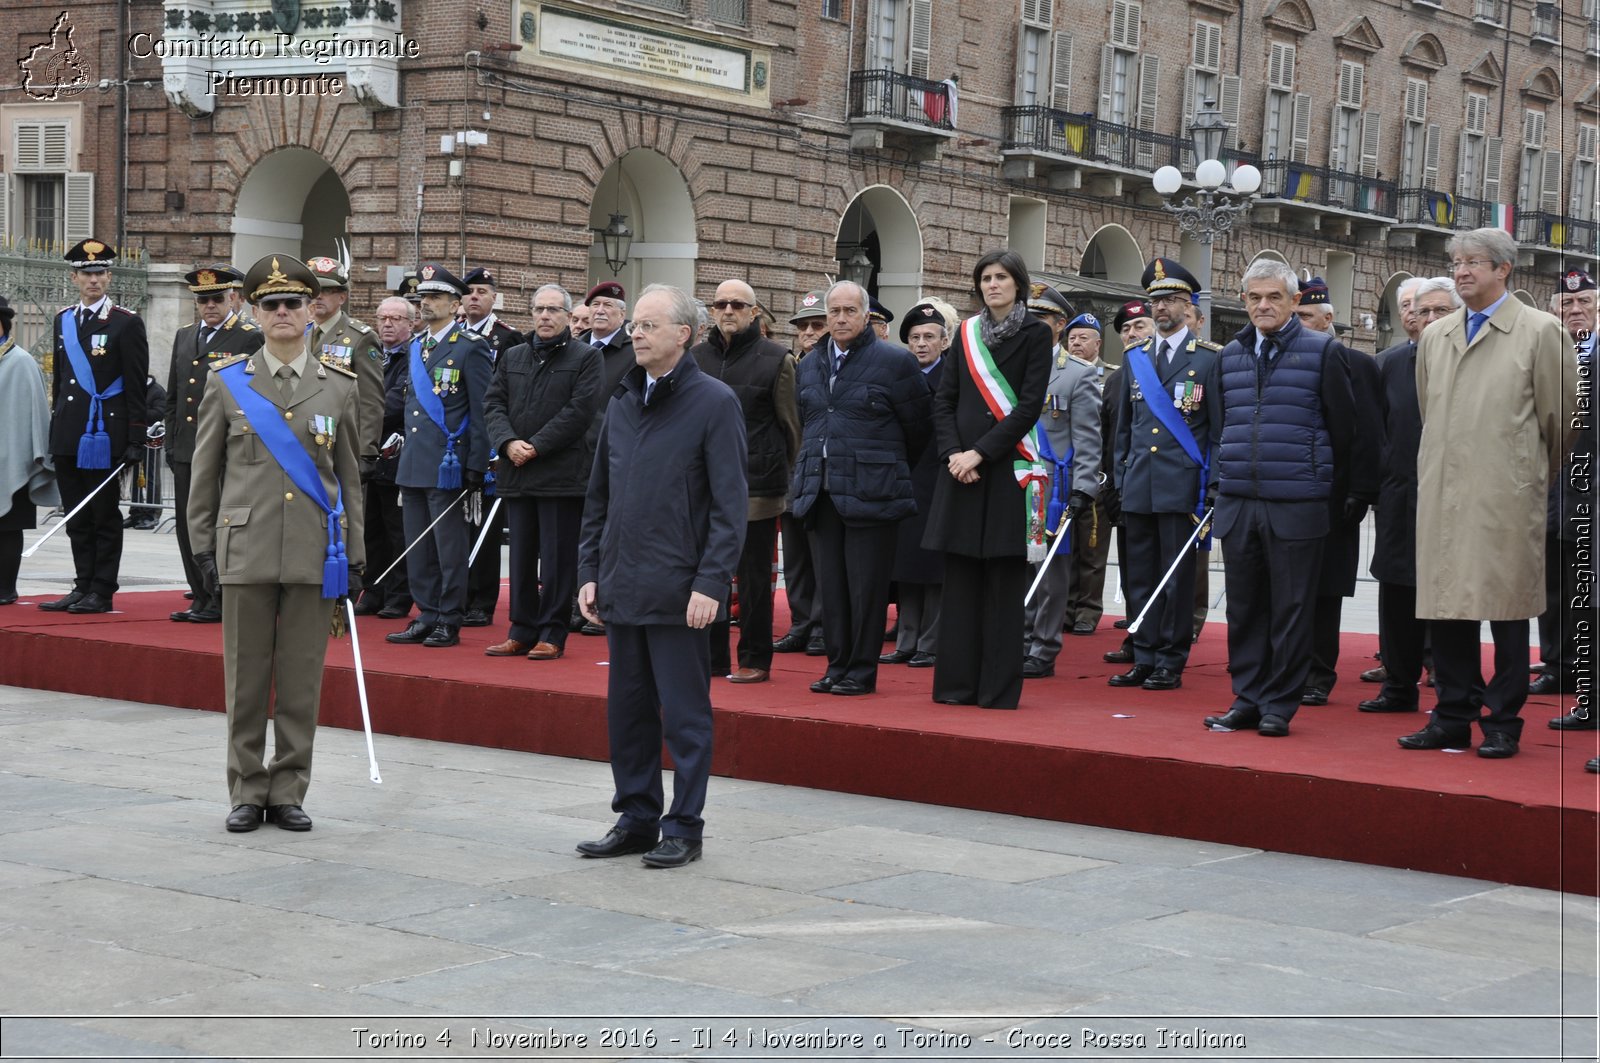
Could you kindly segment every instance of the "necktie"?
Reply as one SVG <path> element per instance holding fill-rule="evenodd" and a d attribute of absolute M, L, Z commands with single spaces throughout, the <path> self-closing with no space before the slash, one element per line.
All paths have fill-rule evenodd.
<path fill-rule="evenodd" d="M 90 308 L 80 306 L 77 313 L 77 324 L 80 329 L 88 322 L 91 316 L 91 312 Z"/>
<path fill-rule="evenodd" d="M 656 383 L 656 381 L 647 379 L 644 395 L 644 404 L 647 405 L 650 403 Z"/>
<path fill-rule="evenodd" d="M 1170 343 L 1164 340 L 1161 345 L 1159 353 L 1162 361 L 1163 367 L 1170 367 L 1172 356 L 1172 349 Z"/>
<path fill-rule="evenodd" d="M 294 381 L 292 368 L 286 365 L 280 367 L 275 374 L 278 389 L 285 404 L 289 403 L 292 399 L 294 391 Z"/>
<path fill-rule="evenodd" d="M 591 340 L 591 346 L 598 351 L 603 351 L 605 348 L 605 343 L 603 342 Z"/>
<path fill-rule="evenodd" d="M 431 352 L 436 347 L 438 342 L 436 338 L 430 335 L 424 341 L 422 346 L 425 353 Z"/>
<path fill-rule="evenodd" d="M 202 339 L 202 347 L 209 348 L 213 341 L 217 333 L 217 328 L 207 327 L 204 331 Z"/>
<path fill-rule="evenodd" d="M 1483 312 L 1474 312 L 1469 317 L 1467 333 L 1467 342 L 1470 344 L 1479 330 L 1487 319 L 1488 315 Z"/>

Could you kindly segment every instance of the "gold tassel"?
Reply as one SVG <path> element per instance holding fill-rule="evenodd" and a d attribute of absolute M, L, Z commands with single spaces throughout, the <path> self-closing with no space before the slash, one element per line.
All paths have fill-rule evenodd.
<path fill-rule="evenodd" d="M 1089 546 L 1091 550 L 1097 549 L 1098 543 L 1099 519 L 1098 519 L 1100 504 L 1096 503 L 1091 506 L 1091 532 L 1089 540 Z"/>
<path fill-rule="evenodd" d="M 348 633 L 348 623 L 346 613 L 343 607 L 344 598 L 335 599 L 331 621 L 330 634 L 332 638 L 337 639 L 345 637 Z"/>

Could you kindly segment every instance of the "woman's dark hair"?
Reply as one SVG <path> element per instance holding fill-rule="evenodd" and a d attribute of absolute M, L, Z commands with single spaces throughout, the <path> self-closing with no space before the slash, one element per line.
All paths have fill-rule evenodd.
<path fill-rule="evenodd" d="M 1012 277 L 1017 287 L 1016 302 L 1026 303 L 1029 295 L 1031 284 L 1029 272 L 1021 254 L 1009 248 L 1002 248 L 988 252 L 979 259 L 973 270 L 972 281 L 975 294 L 982 300 L 980 278 L 987 268 L 993 265 L 998 265 Z"/>

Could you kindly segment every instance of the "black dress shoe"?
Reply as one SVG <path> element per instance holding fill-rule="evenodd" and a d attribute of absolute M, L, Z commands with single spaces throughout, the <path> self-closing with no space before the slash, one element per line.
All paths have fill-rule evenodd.
<path fill-rule="evenodd" d="M 1587 709 L 1575 709 L 1563 715 L 1548 721 L 1548 727 L 1555 730 L 1574 731 L 1597 730 L 1597 717 Z"/>
<path fill-rule="evenodd" d="M 825 641 L 820 635 L 816 635 L 808 640 L 805 650 L 807 656 L 817 657 L 826 656 L 827 652 Z"/>
<path fill-rule="evenodd" d="M 1257 728 L 1258 735 L 1269 737 L 1283 737 L 1289 735 L 1289 721 L 1283 717 L 1273 714 L 1268 714 L 1262 716 Z"/>
<path fill-rule="evenodd" d="M 1107 681 L 1109 686 L 1118 687 L 1125 687 L 1142 686 L 1146 680 L 1150 678 L 1155 671 L 1154 666 L 1145 664 L 1136 664 L 1126 672 L 1109 677 Z"/>
<path fill-rule="evenodd" d="M 580 634 L 586 636 L 605 636 L 606 632 L 603 625 L 590 622 L 586 622 L 579 631 Z"/>
<path fill-rule="evenodd" d="M 1398 738 L 1397 742 L 1402 748 L 1418 750 L 1431 750 L 1453 748 L 1465 749 L 1471 746 L 1470 736 L 1459 736 L 1450 734 L 1434 724 L 1430 723 L 1418 731 Z"/>
<path fill-rule="evenodd" d="M 458 627 L 445 624 L 439 624 L 427 636 L 422 642 L 423 647 L 438 648 L 454 646 L 459 644 L 460 640 Z"/>
<path fill-rule="evenodd" d="M 1086 621 L 1081 621 L 1073 625 L 1071 629 L 1071 633 L 1076 636 L 1089 636 L 1094 634 L 1097 626 L 1096 624 Z"/>
<path fill-rule="evenodd" d="M 65 612 L 73 605 L 77 604 L 85 597 L 85 593 L 75 590 L 62 598 L 46 602 L 38 603 L 38 608 L 43 611 L 52 612 Z"/>
<path fill-rule="evenodd" d="M 1393 699 L 1382 695 L 1377 698 L 1361 701 L 1358 705 L 1358 711 L 1369 713 L 1406 713 L 1420 711 L 1417 702 L 1409 702 Z"/>
<path fill-rule="evenodd" d="M 481 627 L 490 626 L 493 621 L 492 615 L 483 610 L 471 609 L 464 613 L 461 623 L 462 627 Z"/>
<path fill-rule="evenodd" d="M 1559 677 L 1547 672 L 1529 683 L 1529 695 L 1543 696 L 1562 693 L 1573 693 L 1568 687 L 1572 684 L 1562 682 Z"/>
<path fill-rule="evenodd" d="M 835 682 L 833 678 L 826 676 L 810 684 L 810 690 L 814 693 L 824 694 L 832 691 Z"/>
<path fill-rule="evenodd" d="M 1161 691 L 1178 689 L 1182 684 L 1181 675 L 1173 670 L 1165 668 L 1156 668 L 1141 685 L 1144 690 Z"/>
<path fill-rule="evenodd" d="M 1589 773 L 1600 774 L 1600 757 L 1595 757 L 1586 762 L 1585 767 L 1585 771 Z"/>
<path fill-rule="evenodd" d="M 1477 750 L 1478 756 L 1487 759 L 1505 759 L 1517 755 L 1519 748 L 1519 744 L 1517 739 L 1504 732 L 1487 732 Z"/>
<path fill-rule="evenodd" d="M 1033 656 L 1029 656 L 1024 659 L 1022 667 L 1022 676 L 1026 679 L 1054 676 L 1055 670 L 1053 661 L 1047 661 Z"/>
<path fill-rule="evenodd" d="M 909 662 L 915 655 L 913 651 L 896 650 L 892 652 L 881 655 L 878 659 L 880 664 L 903 664 Z"/>
<path fill-rule="evenodd" d="M 379 610 L 376 614 L 380 619 L 398 619 L 406 617 L 410 613 L 411 606 L 409 603 L 405 606 L 393 605 L 386 606 Z"/>
<path fill-rule="evenodd" d="M 221 623 L 222 617 L 220 611 L 213 609 L 191 610 L 189 615 L 188 622 L 198 624 L 212 624 Z"/>
<path fill-rule="evenodd" d="M 83 596 L 80 600 L 67 608 L 67 613 L 78 615 L 110 613 L 113 607 L 111 599 L 91 591 Z"/>
<path fill-rule="evenodd" d="M 294 832 L 309 832 L 313 826 L 311 818 L 300 805 L 286 804 L 267 807 L 266 820 L 275 824 L 281 829 Z"/>
<path fill-rule="evenodd" d="M 227 831 L 235 833 L 251 832 L 257 829 L 262 821 L 263 811 L 261 807 L 249 804 L 241 804 L 233 807 L 225 821 Z"/>
<path fill-rule="evenodd" d="M 619 827 L 613 827 L 601 839 L 579 843 L 575 850 L 581 855 L 591 858 L 605 858 L 650 852 L 657 846 L 657 836 L 631 833 Z"/>
<path fill-rule="evenodd" d="M 800 653 L 805 650 L 808 641 L 806 637 L 790 632 L 774 642 L 773 649 L 775 653 Z"/>
<path fill-rule="evenodd" d="M 357 616 L 379 615 L 381 607 L 371 596 L 363 595 L 359 602 L 354 607 L 354 611 Z"/>
<path fill-rule="evenodd" d="M 1360 673 L 1360 681 L 1370 683 L 1382 683 L 1387 680 L 1388 674 L 1385 666 L 1381 664 L 1374 668 Z"/>
<path fill-rule="evenodd" d="M 1208 716 L 1204 718 L 1204 726 L 1209 730 L 1221 732 L 1230 732 L 1258 728 L 1262 718 L 1256 711 L 1234 707 L 1219 716 Z"/>
<path fill-rule="evenodd" d="M 1108 663 L 1125 664 L 1131 664 L 1134 659 L 1133 654 L 1130 650 L 1119 648 L 1119 649 L 1107 652 L 1103 654 L 1103 660 Z"/>
<path fill-rule="evenodd" d="M 1329 691 L 1325 688 L 1314 686 L 1304 687 L 1299 704 L 1309 706 L 1324 706 L 1328 704 L 1329 696 Z"/>
<path fill-rule="evenodd" d="M 681 867 L 700 859 L 702 855 L 702 841 L 678 837 L 664 837 L 660 843 L 642 856 L 641 861 L 645 866 L 653 868 L 668 868 Z"/>
<path fill-rule="evenodd" d="M 18 594 L 14 593 L 0 593 L 0 606 L 15 604 L 18 600 Z"/>
<path fill-rule="evenodd" d="M 169 620 L 173 622 L 189 622 L 191 615 L 191 610 L 182 610 L 169 613 Z"/>
<path fill-rule="evenodd" d="M 859 696 L 874 693 L 874 688 L 852 678 L 845 678 L 833 682 L 828 692 L 838 696 Z"/>
<path fill-rule="evenodd" d="M 1126 630 L 1131 622 L 1130 618 L 1124 617 L 1114 622 L 1114 628 L 1121 630 Z"/>
<path fill-rule="evenodd" d="M 413 619 L 406 628 L 398 632 L 392 632 L 385 636 L 387 642 L 397 644 L 420 644 L 428 637 L 434 629 L 420 619 Z"/>
<path fill-rule="evenodd" d="M 914 668 L 930 668 L 935 666 L 937 659 L 935 654 L 918 652 L 907 663 L 907 667 Z"/>

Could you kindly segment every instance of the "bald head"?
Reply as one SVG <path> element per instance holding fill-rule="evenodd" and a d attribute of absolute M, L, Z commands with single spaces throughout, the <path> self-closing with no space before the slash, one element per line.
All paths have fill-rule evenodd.
<path fill-rule="evenodd" d="M 755 319 L 759 309 L 753 288 L 742 280 L 729 279 L 718 285 L 711 307 L 712 318 L 725 343 L 750 326 Z"/>

